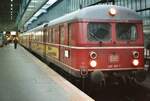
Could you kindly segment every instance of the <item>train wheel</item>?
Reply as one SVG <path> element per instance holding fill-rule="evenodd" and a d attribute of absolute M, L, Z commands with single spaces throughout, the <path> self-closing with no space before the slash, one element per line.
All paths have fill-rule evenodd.
<path fill-rule="evenodd" d="M 143 82 L 146 78 L 147 72 L 145 71 L 137 71 L 135 75 L 135 80 L 138 82 Z"/>
<path fill-rule="evenodd" d="M 96 70 L 98 71 L 93 71 L 90 76 L 90 78 L 93 84 L 98 85 L 100 86 L 98 87 L 102 87 L 105 86 L 105 79 L 104 74 L 100 71 Z"/>

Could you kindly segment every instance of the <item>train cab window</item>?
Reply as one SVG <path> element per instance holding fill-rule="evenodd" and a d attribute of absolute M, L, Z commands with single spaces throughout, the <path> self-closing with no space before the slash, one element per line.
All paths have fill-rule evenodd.
<path fill-rule="evenodd" d="M 125 23 L 120 23 L 116 25 L 117 38 L 118 40 L 129 41 L 131 40 L 132 41 L 137 39 L 137 34 L 136 25 L 135 24 Z"/>
<path fill-rule="evenodd" d="M 88 26 L 88 40 L 91 41 L 109 41 L 111 38 L 111 25 L 108 23 L 97 23 L 91 22 L 93 23 L 89 23 Z"/>

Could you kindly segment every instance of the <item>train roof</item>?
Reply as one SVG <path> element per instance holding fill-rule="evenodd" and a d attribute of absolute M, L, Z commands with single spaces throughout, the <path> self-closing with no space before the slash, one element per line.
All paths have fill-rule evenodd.
<path fill-rule="evenodd" d="M 105 20 L 111 19 L 116 20 L 142 20 L 142 18 L 135 12 L 130 9 L 124 7 L 113 5 L 94 5 L 96 6 L 91 6 L 81 9 L 78 10 L 71 13 L 65 15 L 61 17 L 56 19 L 49 22 L 49 25 L 53 25 L 64 22 L 75 20 L 80 20 L 84 19 L 91 20 L 100 20 L 98 19 Z M 117 12 L 118 13 L 114 16 L 109 15 L 109 11 L 111 8 L 115 8 Z"/>
<path fill-rule="evenodd" d="M 28 32 L 32 32 L 33 31 L 42 29 L 46 24 L 46 23 L 43 24 L 38 26 L 34 28 L 27 31 Z"/>

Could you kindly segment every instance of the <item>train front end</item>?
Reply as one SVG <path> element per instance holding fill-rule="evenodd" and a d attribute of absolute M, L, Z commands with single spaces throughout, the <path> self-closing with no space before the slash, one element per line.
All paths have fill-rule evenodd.
<path fill-rule="evenodd" d="M 91 22 L 87 24 L 87 28 L 88 30 L 87 32 L 88 36 L 89 44 L 93 43 L 98 42 L 95 46 L 96 47 L 91 47 L 91 49 L 89 49 L 89 70 L 93 70 L 92 74 L 92 78 L 95 79 L 98 72 L 99 74 L 99 75 L 104 77 L 104 72 L 109 77 L 120 77 L 125 78 L 123 77 L 129 78 L 133 78 L 133 76 L 136 80 L 141 81 L 145 79 L 138 76 L 144 75 L 142 74 L 144 73 L 140 71 L 143 71 L 144 67 L 144 63 L 143 48 L 144 50 L 143 43 L 143 39 L 142 24 L 138 22 L 135 21 L 131 22 L 124 22 L 121 21 L 117 22 L 102 22 L 104 23 L 98 22 Z M 102 35 L 99 34 L 101 33 Z"/>
<path fill-rule="evenodd" d="M 80 45 L 80 49 L 81 49 L 79 53 L 81 56 L 78 62 L 80 66 L 81 75 L 90 74 L 90 78 L 95 82 L 105 82 L 107 78 L 108 79 L 115 80 L 122 78 L 123 80 L 132 79 L 142 82 L 145 78 L 144 63 L 144 43 L 142 27 L 142 20 L 139 18 L 137 18 L 137 15 L 131 11 L 125 8 L 114 6 L 107 6 L 101 11 L 106 12 L 99 15 L 101 15 L 99 18 L 90 20 L 85 20 L 81 23 L 80 24 L 80 28 L 85 30 L 80 31 L 82 32 L 81 36 L 78 36 L 81 38 Z M 94 12 L 97 13 L 99 12 Z"/>

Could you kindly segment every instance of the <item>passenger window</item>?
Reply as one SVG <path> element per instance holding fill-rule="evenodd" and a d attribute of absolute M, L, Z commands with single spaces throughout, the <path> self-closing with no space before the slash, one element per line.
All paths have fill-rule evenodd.
<path fill-rule="evenodd" d="M 48 33 L 48 42 L 51 42 L 51 28 L 49 28 Z"/>
<path fill-rule="evenodd" d="M 60 32 L 61 38 L 60 36 L 61 41 L 60 39 L 62 45 L 63 43 L 64 45 L 65 37 L 64 33 L 65 35 L 64 30 L 64 26 L 61 26 L 60 28 Z"/>
<path fill-rule="evenodd" d="M 49 29 L 45 28 L 43 34 L 43 42 L 46 42 L 47 44 L 48 40 L 48 30 Z"/>
<path fill-rule="evenodd" d="M 51 43 L 53 43 L 53 39 L 54 29 L 52 27 L 51 32 L 51 37 L 50 35 L 51 39 Z"/>
<path fill-rule="evenodd" d="M 57 27 L 56 26 L 55 33 L 53 36 L 54 38 L 54 43 L 58 44 L 59 42 L 59 28 Z"/>
<path fill-rule="evenodd" d="M 52 38 L 52 43 L 55 43 L 55 33 L 56 33 L 55 29 L 53 29 Z"/>
<path fill-rule="evenodd" d="M 68 28 L 68 38 L 69 42 L 68 40 L 68 45 L 71 45 L 72 35 L 71 23 L 70 25 L 69 23 Z"/>

